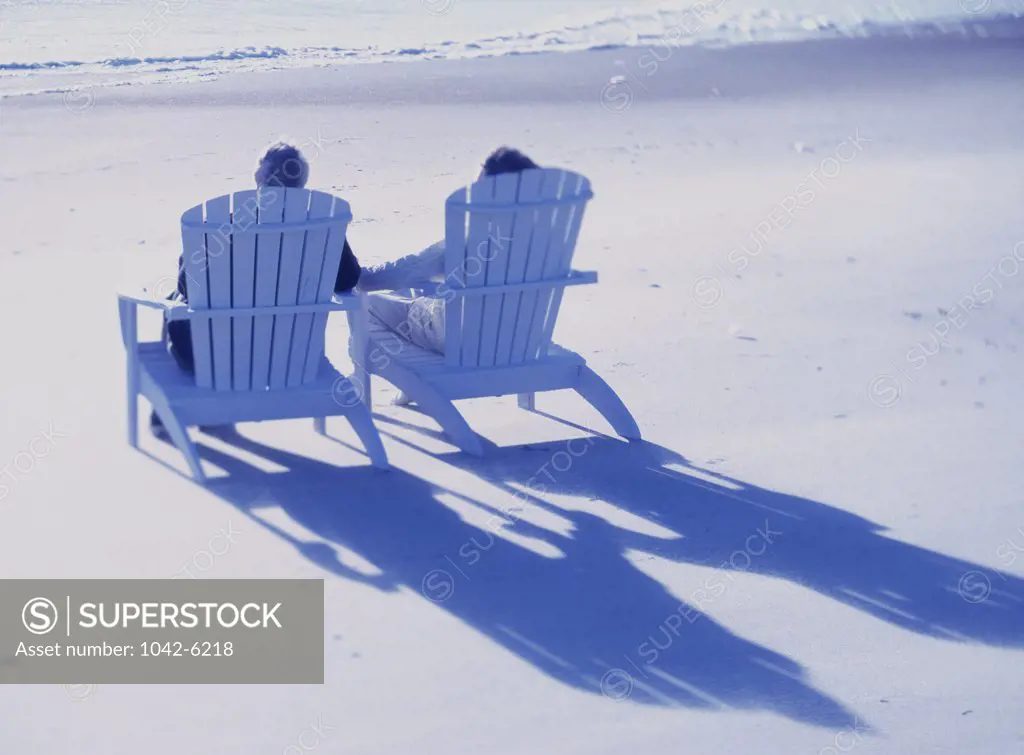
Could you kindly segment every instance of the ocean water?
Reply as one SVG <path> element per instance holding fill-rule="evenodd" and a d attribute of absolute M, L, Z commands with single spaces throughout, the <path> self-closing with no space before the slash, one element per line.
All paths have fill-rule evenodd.
<path fill-rule="evenodd" d="M 613 46 L 641 46 L 665 40 L 673 44 L 737 44 L 822 36 L 861 36 L 879 33 L 912 33 L 928 28 L 948 33 L 970 33 L 975 22 L 1005 16 L 1024 17 L 1024 0 L 632 0 L 245 0 L 0 0 L 0 95 L 66 90 L 86 85 L 210 77 L 232 70 L 318 65 L 354 61 L 430 59 L 580 50 Z"/>

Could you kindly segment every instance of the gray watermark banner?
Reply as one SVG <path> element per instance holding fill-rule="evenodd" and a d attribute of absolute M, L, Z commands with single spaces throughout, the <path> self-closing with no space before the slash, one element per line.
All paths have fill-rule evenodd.
<path fill-rule="evenodd" d="M 0 684 L 78 683 L 233 684 L 324 684 L 324 580 L 0 580 Z"/>

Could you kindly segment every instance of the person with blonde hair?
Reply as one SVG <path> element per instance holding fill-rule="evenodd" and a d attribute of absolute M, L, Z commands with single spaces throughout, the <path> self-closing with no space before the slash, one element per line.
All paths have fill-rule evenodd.
<path fill-rule="evenodd" d="M 277 142 L 268 147 L 258 162 L 254 178 L 257 187 L 305 188 L 309 178 L 310 169 L 308 162 L 297 147 L 283 142 Z M 194 363 L 190 324 L 186 319 L 164 323 L 163 339 L 178 365 L 186 372 L 194 373 Z M 346 239 L 335 283 L 335 293 L 348 292 L 358 283 L 361 271 L 358 261 Z M 178 274 L 176 290 L 169 298 L 187 304 L 187 288 L 188 278 L 182 254 L 178 262 Z M 151 416 L 151 427 L 156 434 L 163 435 L 165 430 L 154 412 Z"/>

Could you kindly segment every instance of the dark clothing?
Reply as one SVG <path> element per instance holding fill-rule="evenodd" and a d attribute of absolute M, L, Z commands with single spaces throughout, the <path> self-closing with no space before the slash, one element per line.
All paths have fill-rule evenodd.
<path fill-rule="evenodd" d="M 194 369 L 190 323 L 184 319 L 164 324 L 164 339 L 169 345 L 169 351 L 183 370 L 192 373 Z M 343 293 L 352 289 L 358 282 L 361 271 L 359 263 L 346 239 L 334 287 L 335 293 Z M 187 304 L 187 283 L 183 256 L 180 256 L 177 290 L 170 298 Z"/>

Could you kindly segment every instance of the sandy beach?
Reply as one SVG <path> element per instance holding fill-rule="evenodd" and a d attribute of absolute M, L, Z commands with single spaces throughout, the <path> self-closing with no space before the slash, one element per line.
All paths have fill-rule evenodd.
<path fill-rule="evenodd" d="M 199 578 L 325 578 L 327 682 L 322 686 L 106 686 L 70 691 L 54 685 L 0 688 L 0 749 L 4 752 L 173 755 L 196 752 L 274 755 L 302 750 L 380 755 L 452 753 L 822 753 L 986 755 L 1024 750 L 1024 530 L 1019 453 L 1024 446 L 1024 218 L 1024 37 L 1004 24 L 999 34 L 802 42 L 717 49 L 625 49 L 474 60 L 340 66 L 226 76 L 206 83 L 101 88 L 0 102 L 0 308 L 5 389 L 0 396 L 0 573 L 6 578 L 171 578 L 190 566 Z M 341 421 L 326 441 L 302 421 L 239 426 L 240 439 L 197 436 L 215 479 L 206 490 L 191 482 L 175 449 L 147 437 L 141 455 L 124 443 L 124 350 L 119 338 L 115 292 L 168 287 L 180 249 L 179 213 L 208 197 L 249 187 L 258 151 L 282 136 L 301 146 L 312 166 L 310 185 L 348 199 L 354 211 L 349 241 L 364 264 L 415 251 L 442 237 L 444 197 L 474 177 L 485 154 L 502 143 L 591 177 L 596 195 L 581 233 L 576 266 L 599 271 L 601 284 L 567 294 L 554 339 L 580 352 L 616 389 L 636 416 L 647 442 L 627 446 L 577 396 L 542 395 L 539 416 L 520 411 L 512 398 L 465 402 L 466 419 L 497 447 L 482 461 L 457 453 L 425 415 L 387 405 L 396 391 L 380 382 L 375 407 L 394 470 L 374 472 Z M 445 601 L 431 600 L 422 579 L 459 553 L 569 439 L 595 437 L 519 521 L 506 525 Z M 342 318 L 328 326 L 328 354 L 343 366 L 348 333 Z M 222 555 L 196 561 L 224 531 L 233 533 Z"/>

